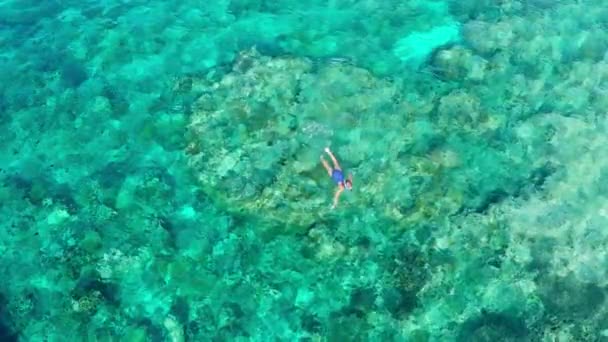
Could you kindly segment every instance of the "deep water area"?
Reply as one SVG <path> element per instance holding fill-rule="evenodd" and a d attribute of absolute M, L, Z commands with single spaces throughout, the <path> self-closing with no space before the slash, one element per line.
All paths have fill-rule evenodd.
<path fill-rule="evenodd" d="M 135 0 L 0 0 L 0 286 L 0 341 L 330 341 L 472 341 L 608 341 L 608 4 L 601 0 L 281 0 L 151 1 Z M 320 162 L 329 146 L 353 182 L 353 191 L 344 191 L 336 208 L 331 207 L 336 186 Z"/>

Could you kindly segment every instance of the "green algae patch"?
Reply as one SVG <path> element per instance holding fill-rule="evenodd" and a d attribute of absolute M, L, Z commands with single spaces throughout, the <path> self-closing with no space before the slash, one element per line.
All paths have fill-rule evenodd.
<path fill-rule="evenodd" d="M 85 233 L 83 240 L 80 243 L 80 247 L 88 253 L 93 254 L 97 252 L 101 249 L 103 243 L 100 234 L 92 230 L 90 230 Z"/>
<path fill-rule="evenodd" d="M 121 341 L 140 342 L 144 342 L 148 340 L 145 329 L 141 327 L 133 326 L 127 328 L 125 333 L 121 339 Z"/>

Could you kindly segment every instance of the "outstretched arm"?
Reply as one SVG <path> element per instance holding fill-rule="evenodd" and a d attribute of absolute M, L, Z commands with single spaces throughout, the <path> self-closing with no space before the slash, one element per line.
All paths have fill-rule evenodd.
<path fill-rule="evenodd" d="M 332 209 L 336 208 L 338 204 L 339 198 L 341 194 L 344 190 L 344 187 L 340 186 L 336 192 L 333 199 Z"/>
<path fill-rule="evenodd" d="M 334 165 L 334 168 L 338 170 L 341 170 L 341 168 L 336 158 L 329 148 L 330 147 L 326 147 L 325 150 L 325 151 L 330 157 Z"/>
<path fill-rule="evenodd" d="M 322 164 L 326 170 L 330 177 L 331 177 L 332 173 L 332 170 L 330 166 L 326 160 L 325 160 L 322 155 L 320 158 Z"/>

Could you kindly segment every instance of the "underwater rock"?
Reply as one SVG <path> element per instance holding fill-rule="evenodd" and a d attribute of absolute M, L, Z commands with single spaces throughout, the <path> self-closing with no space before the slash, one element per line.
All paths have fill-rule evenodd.
<path fill-rule="evenodd" d="M 167 331 L 168 337 L 171 342 L 184 342 L 184 335 L 183 328 L 178 322 L 172 315 L 168 315 L 163 321 L 163 325 Z"/>
<path fill-rule="evenodd" d="M 13 323 L 8 310 L 8 301 L 4 294 L 0 294 L 0 340 L 3 341 L 13 342 L 19 341 L 18 335 L 14 330 Z"/>
<path fill-rule="evenodd" d="M 475 122 L 479 115 L 479 100 L 473 95 L 465 91 L 457 90 L 441 98 L 438 110 L 440 114 L 444 117 L 456 116 L 461 120 Z"/>
<path fill-rule="evenodd" d="M 455 47 L 447 49 L 443 49 L 436 52 L 431 59 L 430 64 L 434 72 L 443 78 L 450 80 L 460 79 L 467 74 L 466 64 L 466 60 L 470 58 L 471 53 L 470 50 L 460 47 Z"/>
<path fill-rule="evenodd" d="M 98 292 L 93 292 L 83 296 L 77 299 L 72 299 L 72 310 L 77 313 L 82 313 L 88 315 L 92 315 L 98 310 L 98 306 L 102 303 L 101 294 Z"/>
<path fill-rule="evenodd" d="M 463 28 L 463 34 L 465 42 L 469 44 L 475 51 L 481 54 L 487 54 L 495 52 L 497 49 L 508 48 L 511 44 L 515 36 L 511 22 L 490 23 L 482 21 L 474 20 L 466 23 Z"/>
<path fill-rule="evenodd" d="M 594 316 L 601 310 L 606 299 L 606 290 L 594 284 L 587 284 L 579 282 L 572 276 L 561 278 L 547 276 L 543 276 L 538 279 L 540 296 L 546 309 L 556 316 L 564 320 L 584 320 Z M 571 294 L 576 293 L 576 295 Z"/>
<path fill-rule="evenodd" d="M 468 320 L 462 325 L 460 334 L 456 341 L 490 341 L 494 340 L 507 341 L 521 341 L 528 340 L 529 336 L 529 332 L 524 320 L 501 313 L 486 312 L 483 308 L 480 316 Z"/>

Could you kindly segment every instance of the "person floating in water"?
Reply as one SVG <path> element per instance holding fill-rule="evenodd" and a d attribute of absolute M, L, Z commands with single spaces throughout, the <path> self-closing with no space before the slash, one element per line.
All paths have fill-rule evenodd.
<path fill-rule="evenodd" d="M 345 189 L 352 190 L 352 174 L 349 174 L 349 178 L 345 179 L 344 174 L 336 158 L 329 148 L 330 147 L 326 147 L 325 151 L 331 159 L 334 165 L 333 169 L 321 154 L 320 160 L 324 167 L 327 171 L 332 180 L 337 183 L 338 187 L 333 199 L 332 209 L 336 208 L 341 194 Z"/>

